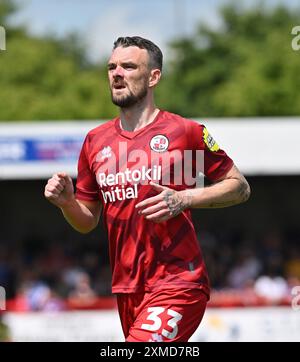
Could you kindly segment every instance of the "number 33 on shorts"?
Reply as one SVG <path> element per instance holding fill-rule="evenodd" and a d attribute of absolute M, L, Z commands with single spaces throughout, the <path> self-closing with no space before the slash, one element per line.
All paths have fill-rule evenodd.
<path fill-rule="evenodd" d="M 178 323 L 182 318 L 182 314 L 179 313 L 171 309 L 166 309 L 162 307 L 150 307 L 146 310 L 149 314 L 147 320 L 154 322 L 150 324 L 144 323 L 141 325 L 141 329 L 153 332 L 158 332 L 162 326 L 164 327 L 166 321 L 166 326 L 169 326 L 168 330 L 164 328 L 162 328 L 161 335 L 168 339 L 173 339 L 177 336 L 178 332 Z"/>

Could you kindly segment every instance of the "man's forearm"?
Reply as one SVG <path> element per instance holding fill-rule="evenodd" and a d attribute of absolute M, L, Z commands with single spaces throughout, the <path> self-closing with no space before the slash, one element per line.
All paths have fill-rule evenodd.
<path fill-rule="evenodd" d="M 250 195 L 250 187 L 244 176 L 239 172 L 236 166 L 232 166 L 222 180 L 220 180 L 214 185 L 204 188 L 199 188 L 177 191 L 168 187 L 151 182 L 150 184 L 159 194 L 148 198 L 136 204 L 136 208 L 139 214 L 143 216 L 148 220 L 156 222 L 162 222 L 178 215 L 187 208 L 217 208 L 226 207 L 246 201 Z"/>
<path fill-rule="evenodd" d="M 184 199 L 184 203 L 190 208 L 220 208 L 227 207 L 241 203 L 247 201 L 250 195 L 250 188 L 246 180 L 245 181 L 240 179 L 233 178 L 231 179 L 226 179 L 215 184 L 214 185 L 202 188 L 197 188 L 189 190 L 181 191 Z"/>
<path fill-rule="evenodd" d="M 88 233 L 96 227 L 98 222 L 95 218 L 91 211 L 84 205 L 74 198 L 70 203 L 61 208 L 63 214 L 68 223 L 76 230 L 81 233 Z"/>

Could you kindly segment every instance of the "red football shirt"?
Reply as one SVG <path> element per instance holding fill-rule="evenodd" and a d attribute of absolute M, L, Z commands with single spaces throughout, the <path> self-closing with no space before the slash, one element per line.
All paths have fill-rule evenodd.
<path fill-rule="evenodd" d="M 102 217 L 108 233 L 110 257 L 112 272 L 112 293 L 130 293 L 177 287 L 200 288 L 209 296 L 209 282 L 201 251 L 192 222 L 190 210 L 186 210 L 177 216 L 165 222 L 155 223 L 147 220 L 136 211 L 135 204 L 157 193 L 148 183 L 150 179 L 176 190 L 195 187 L 195 177 L 200 171 L 211 180 L 217 180 L 232 168 L 233 162 L 224 151 L 220 149 L 203 125 L 165 111 L 160 111 L 154 121 L 141 129 L 133 132 L 122 130 L 119 118 L 109 121 L 90 131 L 85 139 L 78 162 L 78 175 L 76 189 L 76 198 L 80 200 L 100 200 L 103 206 Z M 201 165 L 201 154 L 204 161 L 203 170 L 196 165 Z M 184 172 L 192 174 L 185 178 Z"/>

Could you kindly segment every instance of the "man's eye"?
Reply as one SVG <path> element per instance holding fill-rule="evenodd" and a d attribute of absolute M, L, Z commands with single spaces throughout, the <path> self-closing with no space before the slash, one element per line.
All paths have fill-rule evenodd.
<path fill-rule="evenodd" d="M 130 69 L 134 69 L 137 68 L 133 65 L 125 65 L 124 68 L 127 69 L 132 70 Z"/>

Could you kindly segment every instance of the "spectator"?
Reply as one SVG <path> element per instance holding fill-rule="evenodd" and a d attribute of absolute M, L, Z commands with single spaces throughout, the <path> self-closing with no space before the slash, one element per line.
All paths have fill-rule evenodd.
<path fill-rule="evenodd" d="M 260 297 L 265 298 L 268 303 L 277 304 L 287 296 L 289 288 L 287 283 L 283 277 L 278 276 L 262 275 L 256 281 L 254 287 L 256 294 Z"/>
<path fill-rule="evenodd" d="M 92 289 L 91 284 L 90 278 L 88 274 L 84 272 L 78 274 L 76 279 L 75 281 L 75 285 L 74 290 L 70 292 L 69 299 L 69 303 L 74 307 L 85 307 L 92 306 L 96 301 L 96 294 L 94 290 Z"/>

